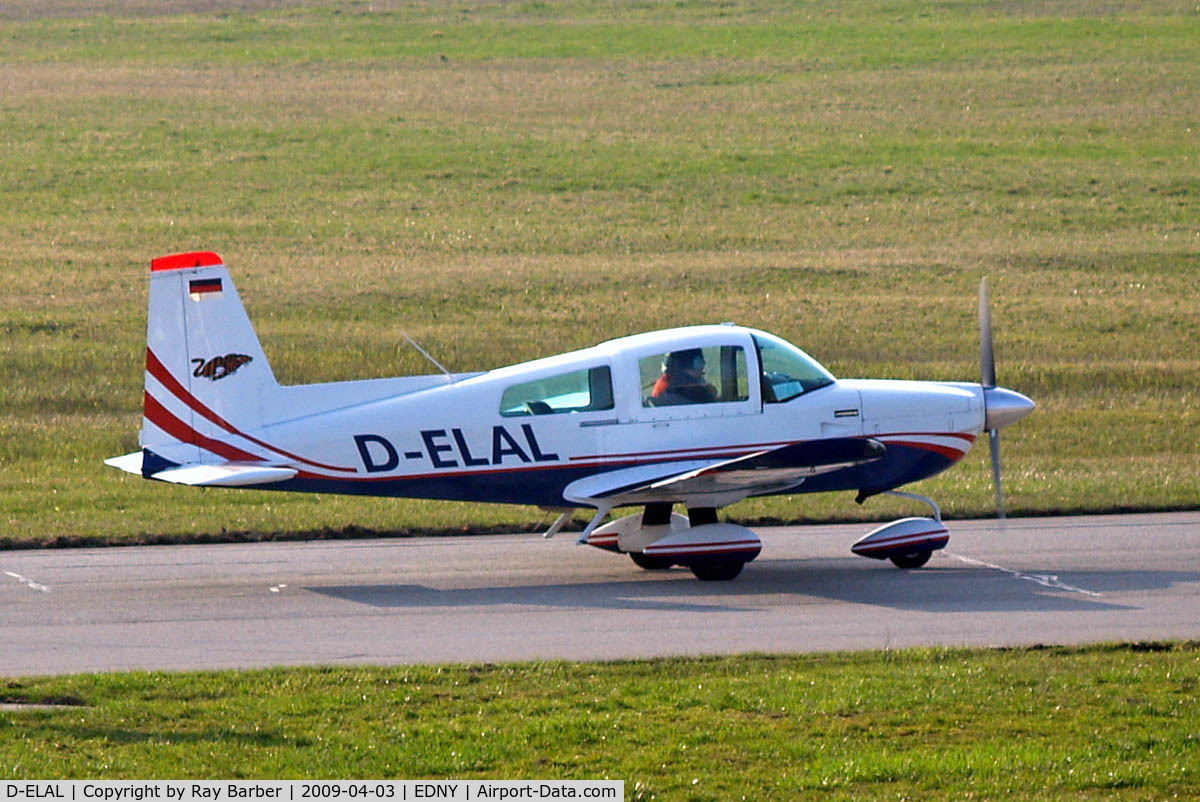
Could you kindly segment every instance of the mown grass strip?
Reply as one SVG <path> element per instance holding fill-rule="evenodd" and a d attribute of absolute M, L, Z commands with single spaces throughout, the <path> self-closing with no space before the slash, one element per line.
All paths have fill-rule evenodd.
<path fill-rule="evenodd" d="M 1194 643 L 1155 643 L 1072 648 L 934 649 L 803 656 L 750 656 L 622 662 L 297 669 L 187 674 L 139 673 L 0 680 L 3 700 L 75 705 L 55 710 L 0 710 L 0 769 L 9 778 L 268 778 L 451 778 L 624 778 L 628 799 L 964 798 L 1101 799 L 1186 798 L 1200 793 L 1200 718 L 1197 713 L 1200 646 Z"/>

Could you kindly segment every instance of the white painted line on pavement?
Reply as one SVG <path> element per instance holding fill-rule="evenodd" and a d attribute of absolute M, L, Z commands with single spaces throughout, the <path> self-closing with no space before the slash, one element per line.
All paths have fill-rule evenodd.
<path fill-rule="evenodd" d="M 1045 587 L 1073 592 L 1094 597 L 1100 597 L 1101 593 L 1067 584 L 1059 580 L 1058 575 L 1038 574 L 1028 574 L 1000 566 L 949 552 L 944 552 L 948 556 L 971 565 L 984 567 L 1005 573 L 1020 579 L 1030 581 Z"/>
<path fill-rule="evenodd" d="M 6 571 L 5 574 L 10 577 L 32 589 L 45 593 L 50 593 L 50 588 L 44 585 L 40 584 L 21 575 L 13 572 Z"/>

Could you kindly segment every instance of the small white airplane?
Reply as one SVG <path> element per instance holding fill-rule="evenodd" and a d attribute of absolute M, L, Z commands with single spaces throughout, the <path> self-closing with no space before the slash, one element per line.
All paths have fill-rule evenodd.
<path fill-rule="evenodd" d="M 1003 516 L 997 431 L 1033 411 L 1031 399 L 995 384 L 986 278 L 980 296 L 983 383 L 837 379 L 800 349 L 766 332 L 728 324 L 669 329 L 615 339 L 594 347 L 485 372 L 420 376 L 291 386 L 277 383 L 222 258 L 210 251 L 170 255 L 152 261 L 141 450 L 105 462 L 145 478 L 188 485 L 540 505 L 561 513 L 545 536 L 555 535 L 579 507 L 596 510 L 577 542 L 630 556 L 639 567 L 654 570 L 682 564 L 702 580 L 731 580 L 761 552 L 761 540 L 748 528 L 718 521 L 717 510 L 751 496 L 857 490 L 859 501 L 884 492 L 927 501 L 934 517 L 907 518 L 879 527 L 851 546 L 857 554 L 917 569 L 950 539 L 934 501 L 893 489 L 933 475 L 961 460 L 984 430 L 990 432 L 998 505 Z M 613 508 L 639 506 L 644 510 L 601 525 Z M 686 506 L 687 516 L 672 512 L 677 503 Z"/>

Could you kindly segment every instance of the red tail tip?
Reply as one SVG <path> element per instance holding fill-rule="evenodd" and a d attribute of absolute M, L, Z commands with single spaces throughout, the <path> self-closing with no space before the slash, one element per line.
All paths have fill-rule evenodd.
<path fill-rule="evenodd" d="M 216 253 L 208 251 L 175 254 L 153 259 L 151 263 L 151 272 L 179 269 L 212 266 L 224 264 L 223 259 Z"/>

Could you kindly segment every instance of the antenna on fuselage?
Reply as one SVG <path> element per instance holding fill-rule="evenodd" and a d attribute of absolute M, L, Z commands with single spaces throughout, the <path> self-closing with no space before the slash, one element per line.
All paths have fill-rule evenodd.
<path fill-rule="evenodd" d="M 401 331 L 402 336 L 417 350 L 443 373 L 445 374 L 448 380 L 453 381 L 453 376 L 449 370 L 434 358 L 423 348 L 405 332 Z"/>

